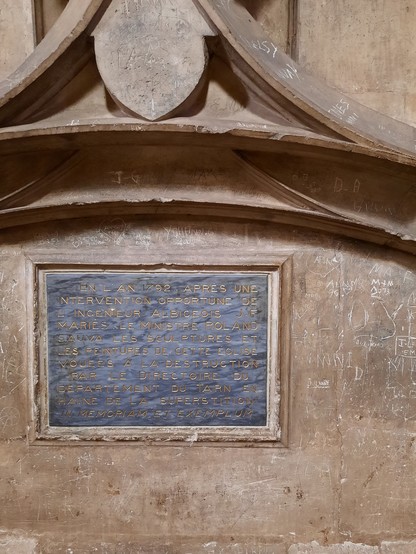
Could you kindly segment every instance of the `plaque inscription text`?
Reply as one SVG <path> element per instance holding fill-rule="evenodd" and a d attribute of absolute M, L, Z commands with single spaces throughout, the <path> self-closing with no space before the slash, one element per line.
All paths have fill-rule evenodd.
<path fill-rule="evenodd" d="M 268 328 L 269 276 L 266 272 L 176 271 L 151 272 L 147 271 L 52 271 L 45 274 L 47 318 L 46 347 L 49 425 L 57 427 L 115 426 L 163 427 L 167 426 L 226 427 L 267 426 L 268 398 Z"/>

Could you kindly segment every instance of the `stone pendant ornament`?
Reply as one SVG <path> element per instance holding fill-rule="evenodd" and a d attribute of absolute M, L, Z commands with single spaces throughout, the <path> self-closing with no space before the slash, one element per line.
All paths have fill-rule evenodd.
<path fill-rule="evenodd" d="M 152 121 L 168 117 L 180 106 L 184 104 L 201 83 L 208 58 L 204 35 L 213 34 L 191 0 L 114 0 L 94 33 L 96 58 L 99 71 L 108 91 L 117 104 L 125 111 Z"/>

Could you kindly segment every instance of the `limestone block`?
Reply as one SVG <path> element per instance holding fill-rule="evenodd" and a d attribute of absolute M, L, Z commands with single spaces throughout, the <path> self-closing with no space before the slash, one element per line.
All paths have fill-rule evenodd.
<path fill-rule="evenodd" d="M 67 4 L 67 0 L 37 0 L 34 4 L 36 12 L 36 22 L 38 41 L 38 43 L 54 24 L 61 14 Z"/>
<path fill-rule="evenodd" d="M 388 542 L 382 541 L 380 548 L 380 554 L 414 554 L 416 551 L 416 540 L 408 542 L 404 541 L 394 542 Z"/>
<path fill-rule="evenodd" d="M 414 30 L 416 22 L 416 4 L 403 0 L 378 0 L 367 2 L 360 0 L 319 0 L 299 0 L 299 18 L 298 41 L 299 62 L 308 70 L 347 93 L 381 93 L 392 92 L 402 98 L 407 93 L 414 92 L 416 80 L 416 70 L 414 62 L 416 51 L 416 42 L 414 38 Z M 365 103 L 376 109 L 379 107 L 379 99 L 371 95 L 365 98 Z M 392 116 L 402 117 L 402 110 L 398 109 Z M 409 118 L 415 117 L 413 112 Z"/>
<path fill-rule="evenodd" d="M 153 120 L 166 116 L 187 100 L 200 84 L 208 59 L 208 54 L 203 34 L 213 34 L 193 4 L 187 0 L 163 3 L 151 1 L 129 2 L 115 1 L 105 15 L 103 20 L 95 32 L 95 48 L 98 68 L 109 92 L 118 105 L 131 113 Z"/>
<path fill-rule="evenodd" d="M 20 544 L 32 546 L 25 537 L 39 537 L 39 551 L 45 554 L 133 553 L 154 554 L 288 554 L 329 554 L 410 554 L 415 544 L 402 542 L 414 532 L 414 443 L 411 426 L 414 419 L 415 378 L 414 351 L 416 296 L 415 259 L 404 252 L 347 237 L 320 232 L 313 227 L 301 228 L 304 215 L 300 210 L 287 219 L 296 188 L 310 196 L 314 195 L 328 208 L 346 204 L 349 197 L 370 198 L 374 182 L 387 183 L 382 205 L 368 206 L 367 219 L 378 210 L 398 228 L 400 212 L 394 210 L 400 177 L 375 172 L 368 183 L 363 166 L 336 171 L 325 159 L 312 175 L 304 161 L 280 159 L 282 184 L 275 184 L 246 169 L 246 161 L 213 149 L 194 148 L 189 155 L 183 147 L 128 147 L 90 149 L 67 164 L 54 180 L 38 183 L 28 195 L 16 197 L 27 209 L 18 215 L 26 219 L 37 205 L 39 219 L 31 225 L 17 225 L 1 231 L 0 372 L 0 513 L 2 528 L 28 535 L 5 536 L 17 554 Z M 255 256 L 261 264 L 278 255 L 291 256 L 290 297 L 284 295 L 290 359 L 282 358 L 282 368 L 290 365 L 287 383 L 292 401 L 285 404 L 288 420 L 287 443 L 280 445 L 201 443 L 189 441 L 166 444 L 111 442 L 38 440 L 34 427 L 36 400 L 43 390 L 36 386 L 37 335 L 44 336 L 37 323 L 36 308 L 45 297 L 35 292 L 32 264 L 124 268 L 134 265 L 197 265 Z M 3 167 L 8 194 L 13 192 L 13 179 L 24 192 L 25 177 L 9 163 Z M 32 176 L 49 171 L 49 156 L 42 165 L 20 155 L 17 162 L 31 165 Z M 262 216 L 266 206 L 278 223 L 248 220 L 247 210 Z M 291 196 L 283 196 L 283 183 L 293 183 Z M 340 544 L 340 535 L 352 541 Z"/>
<path fill-rule="evenodd" d="M 357 536 L 395 538 L 411 535 L 414 531 L 416 483 L 414 477 L 414 437 L 412 433 L 398 430 L 386 431 L 385 427 L 391 425 L 386 418 L 386 423 L 372 421 L 368 418 L 359 419 L 361 414 L 357 411 L 355 424 L 349 419 L 344 421 L 345 429 L 343 442 L 344 460 L 342 482 L 341 511 L 342 523 L 341 532 L 353 533 Z M 397 395 L 399 390 L 406 394 L 406 388 L 400 384 L 386 386 L 383 401 L 390 405 L 393 410 L 398 409 L 400 400 L 406 407 L 406 398 L 389 398 L 390 392 L 395 389 Z M 409 372 L 405 367 L 403 373 L 408 376 Z M 375 387 L 380 391 L 380 386 L 373 381 Z"/>
<path fill-rule="evenodd" d="M 204 541 L 170 540 L 165 542 L 156 540 L 152 541 L 122 541 L 115 539 L 112 543 L 108 540 L 84 542 L 74 541 L 57 541 L 48 539 L 42 545 L 42 554 L 67 554 L 71 552 L 75 554 L 94 554 L 98 552 L 104 554 L 192 554 L 287 554 L 287 547 L 282 544 L 272 544 L 254 541 L 241 542 L 237 541 L 226 542 L 218 540 L 210 540 Z"/>
<path fill-rule="evenodd" d="M 303 544 L 293 545 L 289 547 L 288 554 L 379 554 L 379 549 L 375 546 L 369 546 L 361 544 L 356 544 L 349 542 L 344 542 L 346 543 L 327 546 L 322 546 L 315 541 L 314 541 L 309 544 Z"/>
<path fill-rule="evenodd" d="M 375 92 L 371 91 L 359 92 L 348 91 L 350 97 L 367 106 L 395 118 L 405 122 L 411 122 L 411 116 L 416 117 L 416 110 L 413 111 L 413 114 L 406 109 L 406 94 L 401 94 L 396 91 L 381 90 Z"/>
<path fill-rule="evenodd" d="M 32 0 L 2 0 L 0 7 L 0 80 L 6 77 L 17 68 L 34 49 L 35 43 L 32 4 Z"/>
<path fill-rule="evenodd" d="M 289 36 L 290 32 L 289 28 L 290 22 L 290 2 L 286 0 L 258 1 L 260 0 L 242 0 L 241 3 L 262 26 L 268 35 L 284 50 L 288 49 L 290 37 Z"/>
<path fill-rule="evenodd" d="M 19 535 L 0 534 L 0 552 L 3 554 L 35 554 L 38 552 L 37 547 L 37 540 L 32 538 L 26 538 L 17 536 Z"/>

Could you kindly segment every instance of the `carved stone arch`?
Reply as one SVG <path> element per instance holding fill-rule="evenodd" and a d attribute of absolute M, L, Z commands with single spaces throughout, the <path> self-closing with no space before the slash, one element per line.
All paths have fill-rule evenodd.
<path fill-rule="evenodd" d="M 79 71 L 85 64 L 89 54 L 89 48 L 87 43 L 88 35 L 97 23 L 99 16 L 108 5 L 110 0 L 88 0 L 84 1 L 70 0 L 59 19 L 37 46 L 32 54 L 6 79 L 0 82 L 0 125 L 11 125 L 28 117 L 64 87 Z"/>
<path fill-rule="evenodd" d="M 379 150 L 392 150 L 413 157 L 415 150 L 414 128 L 376 112 L 357 103 L 327 86 L 319 80 L 309 75 L 266 36 L 261 28 L 237 1 L 198 1 L 184 0 L 181 19 L 178 14 L 178 4 L 165 4 L 166 13 L 159 15 L 159 20 L 173 21 L 176 16 L 185 26 L 180 33 L 182 43 L 172 40 L 177 52 L 170 62 L 157 53 L 158 64 L 146 63 L 150 45 L 140 45 L 140 33 L 147 28 L 152 36 L 165 40 L 161 29 L 157 32 L 152 21 L 146 19 L 146 3 L 132 2 L 130 10 L 121 0 L 81 3 L 71 0 L 59 19 L 28 59 L 6 80 L 0 85 L 0 121 L 11 124 L 32 117 L 41 105 L 62 89 L 85 64 L 92 51 L 87 43 L 89 35 L 95 34 L 98 51 L 98 64 L 105 78 L 110 93 L 117 100 L 117 86 L 121 98 L 128 93 L 130 100 L 124 99 L 119 102 L 131 115 L 140 117 L 134 103 L 142 102 L 144 116 L 150 119 L 165 119 L 178 108 L 195 100 L 201 88 L 201 78 L 207 62 L 203 48 L 190 64 L 191 56 L 186 57 L 187 37 L 195 41 L 195 51 L 199 51 L 204 37 L 218 33 L 233 69 L 249 90 L 253 89 L 263 102 L 284 118 L 288 127 L 305 136 L 311 131 L 326 137 L 344 140 Z M 130 53 L 124 70 L 107 63 L 105 51 L 125 38 L 126 32 L 132 39 L 133 49 Z M 158 92 L 166 87 L 166 92 L 161 94 L 158 109 L 147 88 L 149 83 L 154 82 Z M 169 96 L 169 89 L 175 88 L 175 102 Z M 254 118 L 253 129 L 261 129 L 258 119 Z M 188 62 L 180 64 L 173 61 L 181 56 Z M 206 22 L 195 12 L 194 4 L 205 17 Z M 117 22 L 126 9 L 125 22 Z M 43 125 L 33 124 L 33 132 Z M 239 126 L 239 133 L 250 129 Z M 173 24 L 171 31 L 174 37 L 175 28 Z M 163 73 L 168 80 L 163 84 Z M 55 71 L 59 61 L 60 71 Z M 152 48 L 154 58 L 157 50 Z M 111 124 L 117 123 L 117 116 Z"/>
<path fill-rule="evenodd" d="M 3 89 L 0 137 L 0 443 L 3 544 L 17 551 L 147 552 L 326 552 L 393 552 L 414 549 L 414 460 L 416 305 L 416 214 L 414 129 L 354 104 L 305 73 L 269 41 L 236 0 L 181 2 L 179 27 L 184 30 L 184 4 L 192 10 L 192 43 L 199 46 L 184 71 L 189 78 L 181 91 L 166 100 L 166 89 L 152 99 L 143 81 L 164 64 L 161 58 L 152 66 L 139 50 L 166 28 L 156 22 L 167 17 L 169 40 L 176 23 L 172 10 L 157 10 L 161 0 L 126 0 L 127 6 L 142 8 L 145 3 L 154 10 L 149 18 L 138 8 L 122 26 L 113 18 L 120 3 L 70 1 L 58 25 Z M 204 386 L 215 386 L 209 361 L 255 362 L 257 334 L 244 335 L 237 347 L 224 323 L 225 312 L 213 312 L 181 332 L 177 348 L 187 348 L 191 331 L 199 334 L 196 376 L 159 400 L 156 384 L 190 358 L 186 352 L 167 357 L 163 339 L 179 337 L 161 322 L 174 323 L 183 295 L 168 295 L 173 312 L 155 314 L 157 334 L 136 334 L 141 306 L 133 316 L 100 309 L 106 298 L 110 305 L 116 295 L 97 293 L 94 282 L 80 281 L 79 276 L 127 275 L 122 291 L 133 272 L 162 276 L 180 273 L 196 286 L 191 297 L 197 306 L 202 296 L 195 277 L 211 272 L 217 278 L 208 284 L 215 302 L 223 274 L 243 275 L 251 293 L 249 278 L 262 274 L 262 310 L 267 306 L 267 332 L 262 332 L 262 369 L 270 395 L 262 399 L 269 425 L 188 426 L 146 425 L 73 424 L 77 401 L 88 406 L 81 416 L 90 419 L 126 417 L 105 406 L 121 402 L 122 388 L 131 356 L 161 408 L 181 397 L 176 417 L 200 418 Z M 101 65 L 112 39 L 122 40 L 125 27 L 138 39 L 141 26 L 151 39 L 136 43 L 135 55 L 122 49 L 123 71 L 96 70 L 92 39 Z M 237 396 L 221 394 L 221 417 L 228 413 L 224 405 L 255 402 L 253 382 Z M 149 376 L 146 357 L 136 347 L 158 345 L 159 376 Z M 87 87 L 74 64 L 89 55 L 96 89 Z M 168 56 L 164 74 L 169 85 L 184 74 Z M 68 425 L 54 425 L 50 396 L 67 409 L 62 415 Z M 97 330 L 114 315 L 111 350 Z M 70 107 L 65 105 L 67 80 L 82 91 Z M 140 98 L 129 105 L 118 77 Z M 81 387 L 102 383 L 103 374 L 112 394 Z M 55 114 L 38 109 L 56 93 Z M 61 277 L 51 296 L 46 283 L 49 274 Z M 256 293 L 244 313 L 257 318 Z M 143 384 L 138 377 L 133 391 L 143 400 Z M 52 317 L 50 307 L 69 306 Z M 185 46 L 179 39 L 173 57 Z M 116 377 L 110 368 L 119 363 Z"/>

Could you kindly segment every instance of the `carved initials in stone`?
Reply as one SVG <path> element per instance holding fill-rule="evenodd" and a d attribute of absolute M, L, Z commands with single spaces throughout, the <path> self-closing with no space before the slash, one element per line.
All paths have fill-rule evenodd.
<path fill-rule="evenodd" d="M 129 112 L 151 120 L 156 120 L 167 116 L 184 103 L 201 82 L 208 56 L 203 36 L 212 33 L 190 0 L 114 0 L 95 32 L 95 49 L 98 68 L 109 92 L 117 104 Z"/>

